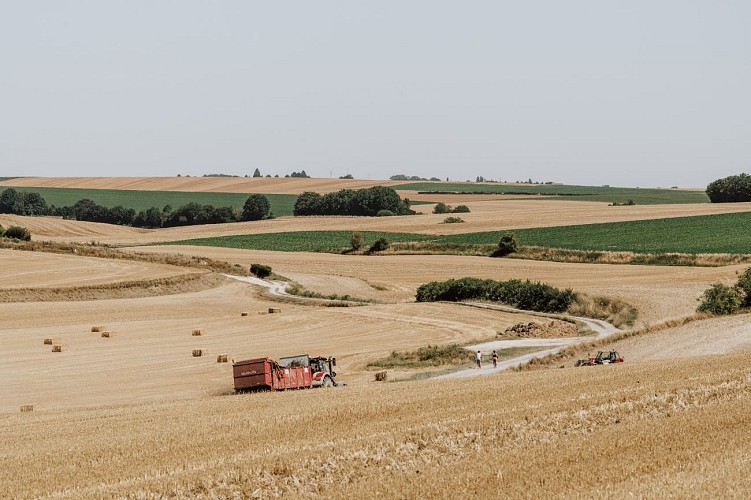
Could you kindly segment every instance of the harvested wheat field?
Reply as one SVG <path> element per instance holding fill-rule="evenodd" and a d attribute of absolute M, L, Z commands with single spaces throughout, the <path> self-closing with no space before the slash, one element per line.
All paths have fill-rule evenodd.
<path fill-rule="evenodd" d="M 322 293 L 362 293 L 365 297 L 386 300 L 412 301 L 417 287 L 424 283 L 468 276 L 501 280 L 512 279 L 530 279 L 581 292 L 618 298 L 634 305 L 640 312 L 640 321 L 650 323 L 661 320 L 682 317 L 693 313 L 697 304 L 697 299 L 710 283 L 717 281 L 732 283 L 736 278 L 736 273 L 748 267 L 744 265 L 706 268 L 659 266 L 599 265 L 549 262 L 464 256 L 420 255 L 349 256 L 345 255 L 255 251 L 206 247 L 166 246 L 162 247 L 137 247 L 130 250 L 142 253 L 161 253 L 165 252 L 206 257 L 247 265 L 257 262 L 269 265 L 282 276 L 290 275 L 310 289 Z M 343 286 L 342 291 L 327 289 L 333 278 Z M 377 291 L 374 287 L 387 289 Z M 362 292 L 369 288 L 373 291 Z"/>
<path fill-rule="evenodd" d="M 155 280 L 195 273 L 196 271 L 188 268 L 145 262 L 119 260 L 56 254 L 7 250 L 0 249 L 0 267 L 3 271 L 2 289 L 78 287 L 96 285 L 102 285 L 143 280 Z"/>
<path fill-rule="evenodd" d="M 747 497 L 751 492 L 748 469 L 751 452 L 751 436 L 747 431 L 751 402 L 749 354 L 739 355 L 668 360 L 660 364 L 636 362 L 618 366 L 503 374 L 471 381 L 421 382 L 281 393 L 207 397 L 199 401 L 165 401 L 53 412 L 45 410 L 4 415 L 0 432 L 6 451 L 0 459 L 0 487 L 8 497 L 105 498 L 225 498 L 308 497 L 361 498 L 552 497 L 621 497 Z M 311 410 L 315 412 L 315 425 L 311 425 Z"/>
<path fill-rule="evenodd" d="M 20 187 L 71 188 L 160 191 L 258 193 L 277 194 L 298 194 L 308 190 L 323 193 L 344 189 L 357 189 L 380 185 L 392 186 L 406 183 L 398 181 L 310 178 L 192 177 L 21 177 L 0 182 L 0 187 Z"/>
<path fill-rule="evenodd" d="M 259 289 L 251 285 L 227 280 L 224 284 L 205 291 L 132 299 L 0 304 L 0 333 L 4 348 L 0 377 L 4 381 L 0 411 L 14 411 L 22 404 L 32 404 L 41 409 L 71 408 L 174 398 L 197 398 L 232 392 L 231 366 L 216 364 L 210 356 L 227 353 L 234 359 L 268 356 L 275 357 L 302 353 L 334 355 L 339 358 L 339 369 L 347 383 L 368 383 L 373 374 L 364 367 L 368 361 L 386 356 L 394 349 L 414 349 L 430 344 L 462 343 L 490 339 L 498 332 L 520 320 L 530 321 L 533 317 L 492 311 L 474 311 L 452 304 L 388 304 L 343 308 L 331 308 L 272 302 L 258 295 Z M 44 338 L 58 338 L 67 349 L 62 356 L 53 356 L 43 343 Z M 91 332 L 91 325 L 103 325 L 117 335 L 108 341 Z M 210 357 L 192 358 L 192 349 L 205 349 Z M 282 314 L 265 314 L 270 307 L 281 308 Z M 202 336 L 191 336 L 194 329 L 202 329 Z M 241 316 L 240 311 L 249 311 L 248 316 Z"/>

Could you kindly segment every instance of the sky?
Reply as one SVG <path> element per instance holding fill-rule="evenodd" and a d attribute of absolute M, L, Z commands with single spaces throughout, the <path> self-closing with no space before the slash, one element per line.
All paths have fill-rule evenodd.
<path fill-rule="evenodd" d="M 161 176 L 217 174 L 251 175 L 257 167 L 263 175 L 284 175 L 303 170 L 310 176 L 384 179 L 397 174 L 456 179 L 528 180 L 573 184 L 654 187 L 703 187 L 716 178 L 751 171 L 751 3 L 747 0 L 582 0 L 476 1 L 348 0 L 334 1 L 56 0 L 0 1 L 0 176 Z"/>

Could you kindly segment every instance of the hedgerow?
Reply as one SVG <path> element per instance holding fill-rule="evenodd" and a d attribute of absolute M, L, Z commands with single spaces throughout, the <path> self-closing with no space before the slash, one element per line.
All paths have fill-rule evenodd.
<path fill-rule="evenodd" d="M 418 287 L 416 295 L 416 302 L 450 301 L 483 300 L 503 303 L 521 309 L 545 312 L 563 312 L 572 304 L 577 295 L 570 289 L 561 290 L 543 283 L 518 280 L 498 281 L 487 279 L 469 278 L 455 279 L 442 282 L 431 282 Z"/>

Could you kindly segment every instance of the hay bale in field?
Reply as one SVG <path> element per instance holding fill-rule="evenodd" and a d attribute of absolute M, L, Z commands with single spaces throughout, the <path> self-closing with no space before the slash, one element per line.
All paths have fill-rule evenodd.
<path fill-rule="evenodd" d="M 242 313 L 241 311 L 241 316 L 248 316 L 249 313 L 244 311 Z"/>
<path fill-rule="evenodd" d="M 105 331 L 101 332 L 101 337 L 104 338 L 109 338 L 113 336 L 113 333 L 109 331 Z"/>
<path fill-rule="evenodd" d="M 63 350 L 63 346 L 59 344 L 52 346 L 52 352 L 62 352 Z"/>
<path fill-rule="evenodd" d="M 268 311 L 269 314 L 280 313 L 281 313 L 281 309 L 277 308 L 269 308 Z"/>
<path fill-rule="evenodd" d="M 91 332 L 101 332 L 105 330 L 106 329 L 102 326 L 92 326 L 91 328 Z"/>
<path fill-rule="evenodd" d="M 375 380 L 378 381 L 386 381 L 387 379 L 387 373 L 386 371 L 382 371 L 380 372 L 376 372 L 375 375 Z"/>
<path fill-rule="evenodd" d="M 44 345 L 52 345 L 53 343 L 53 339 L 51 338 L 45 338 L 43 342 Z"/>
<path fill-rule="evenodd" d="M 225 355 L 219 355 L 217 358 L 217 363 L 227 363 L 228 361 L 228 355 L 224 354 Z"/>
<path fill-rule="evenodd" d="M 34 407 L 33 405 L 23 405 L 20 407 L 20 411 L 23 412 L 29 412 L 33 411 Z"/>
<path fill-rule="evenodd" d="M 192 352 L 193 357 L 200 357 L 204 355 L 205 354 L 205 350 L 201 349 L 193 349 Z"/>
<path fill-rule="evenodd" d="M 201 336 L 202 334 L 202 330 L 200 329 L 194 329 L 192 332 L 192 336 Z"/>

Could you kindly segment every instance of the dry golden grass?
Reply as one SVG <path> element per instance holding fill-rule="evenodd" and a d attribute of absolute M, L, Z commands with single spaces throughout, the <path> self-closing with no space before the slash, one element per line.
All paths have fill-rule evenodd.
<path fill-rule="evenodd" d="M 6 496 L 19 499 L 53 494 L 57 498 L 266 498 L 271 496 L 354 498 L 454 498 L 468 496 L 487 498 L 597 497 L 749 497 L 751 485 L 746 479 L 751 453 L 751 435 L 747 431 L 751 402 L 751 374 L 748 353 L 729 356 L 671 360 L 660 363 L 629 363 L 619 366 L 504 374 L 472 380 L 394 384 L 374 382 L 365 387 L 213 397 L 204 401 L 169 401 L 64 411 L 15 412 L 2 416 L 0 435 L 5 451 L 0 457 L 0 487 Z"/>
<path fill-rule="evenodd" d="M 167 252 L 201 256 L 236 263 L 246 267 L 255 261 L 270 265 L 276 273 L 291 277 L 313 292 L 345 294 L 381 301 L 413 301 L 416 288 L 423 283 L 470 276 L 500 280 L 513 279 L 529 279 L 594 295 L 599 295 L 621 300 L 637 308 L 639 324 L 686 316 L 693 313 L 697 304 L 696 300 L 711 283 L 717 281 L 732 283 L 737 279 L 736 274 L 748 267 L 743 265 L 714 268 L 696 268 L 686 267 L 599 265 L 439 255 L 353 256 L 327 254 L 287 253 L 203 247 L 170 246 L 166 247 L 139 247 L 132 250 L 145 253 Z"/>

